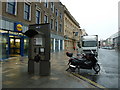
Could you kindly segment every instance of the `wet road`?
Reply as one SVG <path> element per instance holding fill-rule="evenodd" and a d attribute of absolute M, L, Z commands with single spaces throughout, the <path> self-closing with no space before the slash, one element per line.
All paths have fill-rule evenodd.
<path fill-rule="evenodd" d="M 80 71 L 80 75 L 88 79 L 90 79 L 90 80 L 95 82 L 107 88 L 118 88 L 118 52 L 114 50 L 100 49 L 99 50 L 99 55 L 98 59 L 99 57 L 98 61 L 99 59 L 98 63 L 100 64 L 101 68 L 101 70 L 99 74 L 97 75 L 93 73 L 96 73 L 92 70 L 81 69 Z"/>
<path fill-rule="evenodd" d="M 96 73 L 92 70 L 81 69 L 80 71 L 80 75 L 78 74 L 77 76 L 76 74 L 73 75 L 68 72 L 64 71 L 67 67 L 68 59 L 69 59 L 65 54 L 64 52 L 52 53 L 51 56 L 51 75 L 46 77 L 37 75 L 29 75 L 27 72 L 27 58 L 24 58 L 24 63 L 19 62 L 19 58 L 15 58 L 7 62 L 3 62 L 2 67 L 2 84 L 4 88 L 13 88 L 11 87 L 18 88 L 118 88 L 118 53 L 114 50 L 99 49 L 99 63 L 101 67 L 101 70 L 99 74 L 97 75 L 93 73 Z M 75 75 L 75 78 L 74 76 Z M 77 78 L 78 77 L 80 78 Z"/>

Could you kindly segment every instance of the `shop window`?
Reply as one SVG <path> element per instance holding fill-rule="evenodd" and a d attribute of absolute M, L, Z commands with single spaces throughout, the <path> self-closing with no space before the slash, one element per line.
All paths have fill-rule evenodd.
<path fill-rule="evenodd" d="M 28 50 L 29 44 L 29 40 L 30 39 L 26 38 L 24 40 L 24 55 L 28 55 Z"/>
<path fill-rule="evenodd" d="M 14 28 L 14 23 L 13 22 L 9 22 L 9 30 L 12 30 L 13 32 Z"/>
<path fill-rule="evenodd" d="M 26 32 L 28 30 L 28 26 L 24 26 L 23 24 L 23 31 L 21 32 Z"/>
<path fill-rule="evenodd" d="M 6 20 L 1 20 L 1 24 L 0 28 L 3 29 L 9 30 L 13 31 L 14 29 L 14 23 Z"/>
<path fill-rule="evenodd" d="M 7 41 L 8 43 L 8 38 L 7 34 L 3 34 L 5 35 L 2 35 L 2 58 L 8 58 L 8 44 Z"/>
<path fill-rule="evenodd" d="M 0 18 L 0 29 L 2 29 L 2 20 Z"/>
<path fill-rule="evenodd" d="M 60 50 L 64 49 L 63 48 L 63 40 L 60 40 Z"/>
<path fill-rule="evenodd" d="M 6 29 L 9 30 L 9 23 L 10 22 L 6 21 Z"/>
<path fill-rule="evenodd" d="M 6 21 L 4 20 L 2 20 L 2 29 L 6 29 Z"/>

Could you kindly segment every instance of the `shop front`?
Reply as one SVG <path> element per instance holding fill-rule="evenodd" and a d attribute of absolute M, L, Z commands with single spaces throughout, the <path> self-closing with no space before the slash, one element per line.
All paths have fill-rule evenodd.
<path fill-rule="evenodd" d="M 64 37 L 58 35 L 52 34 L 51 35 L 51 50 L 52 52 L 56 52 L 64 50 Z"/>
<path fill-rule="evenodd" d="M 2 60 L 6 59 L 10 57 L 17 56 L 23 56 L 28 55 L 28 37 L 26 36 L 22 33 L 22 29 L 21 28 L 21 32 L 20 29 L 17 29 L 19 30 L 18 32 L 17 30 L 16 32 L 16 28 L 14 31 L 6 30 L 2 30 L 1 28 L 0 33 L 0 50 L 1 48 L 0 53 L 0 60 Z M 18 27 L 20 28 L 20 27 L 18 24 Z"/>

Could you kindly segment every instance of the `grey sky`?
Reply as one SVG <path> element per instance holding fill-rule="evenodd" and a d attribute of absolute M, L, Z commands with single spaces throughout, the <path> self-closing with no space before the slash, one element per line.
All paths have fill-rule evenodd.
<path fill-rule="evenodd" d="M 101 39 L 105 39 L 107 38 L 118 31 L 118 1 L 120 1 L 120 0 L 60 0 L 67 8 L 73 16 L 78 22 L 79 23 L 81 28 L 86 30 L 86 31 L 89 35 L 93 35 L 97 34 L 99 36 L 99 40 Z"/>

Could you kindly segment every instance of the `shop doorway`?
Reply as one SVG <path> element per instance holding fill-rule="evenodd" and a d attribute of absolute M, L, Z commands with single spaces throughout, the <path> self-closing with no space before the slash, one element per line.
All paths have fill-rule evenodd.
<path fill-rule="evenodd" d="M 10 37 L 10 56 L 19 56 L 20 54 L 20 50 L 21 44 L 20 46 L 21 42 L 21 38 L 19 37 L 13 36 L 15 37 Z"/>

